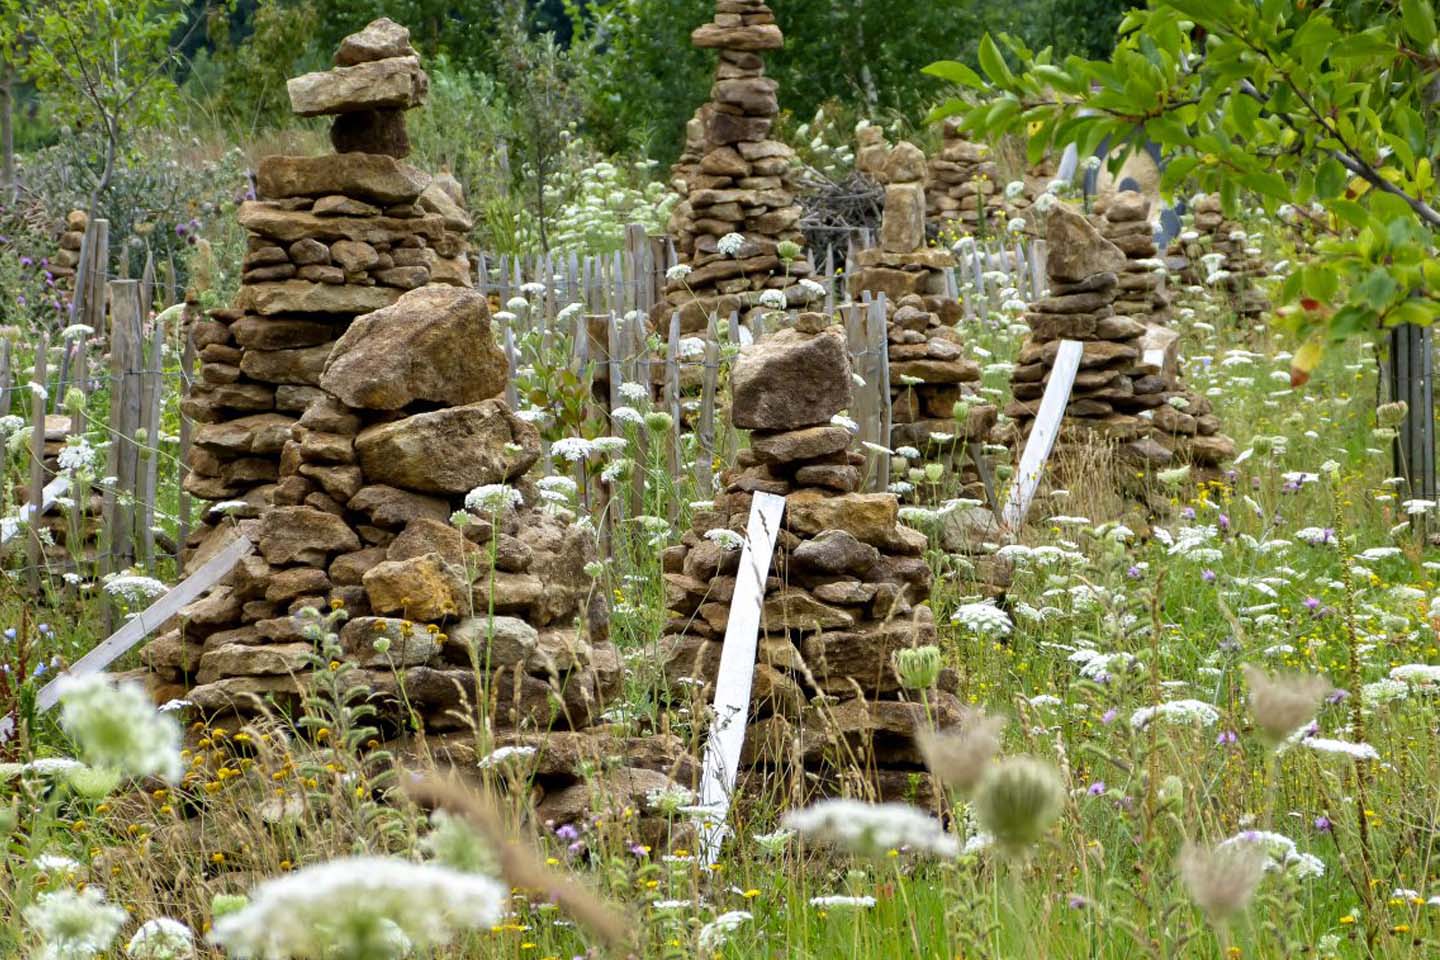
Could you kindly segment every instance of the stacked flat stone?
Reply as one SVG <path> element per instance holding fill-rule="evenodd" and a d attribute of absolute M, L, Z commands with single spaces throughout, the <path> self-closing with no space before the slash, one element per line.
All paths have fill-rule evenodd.
<path fill-rule="evenodd" d="M 1047 237 L 1050 296 L 1032 304 L 1026 316 L 1031 332 L 1022 346 L 1012 377 L 1013 402 L 1004 411 L 1013 421 L 1014 439 L 1022 440 L 1029 435 L 1062 340 L 1081 340 L 1083 352 L 1056 451 L 1100 441 L 1117 445 L 1119 454 L 1126 460 L 1161 468 L 1190 462 L 1205 472 L 1234 455 L 1233 441 L 1219 433 L 1220 423 L 1207 399 L 1185 390 L 1179 380 L 1175 333 L 1116 312 L 1119 275 L 1127 263 L 1124 252 L 1103 237 L 1084 216 L 1059 205 L 1048 214 Z"/>
<path fill-rule="evenodd" d="M 805 771 L 808 786 L 827 792 L 860 778 L 879 796 L 897 800 L 915 790 L 927 797 L 931 788 L 913 740 L 915 732 L 929 725 L 917 692 L 903 699 L 890 657 L 898 648 L 934 642 L 936 631 L 928 601 L 933 576 L 923 556 L 927 537 L 898 523 L 898 499 L 892 494 L 858 494 L 861 454 L 851 448 L 852 436 L 830 419 L 851 402 L 851 381 L 845 337 L 818 314 L 802 314 L 797 324 L 742 350 L 733 372 L 733 424 L 750 431 L 750 444 L 724 478 L 726 486 L 711 507 L 696 512 L 691 530 L 662 556 L 669 617 L 661 647 L 671 698 L 682 699 L 694 688 L 706 699 L 716 678 L 741 552 L 730 540 L 746 528 L 754 491 L 786 496 L 786 508 L 763 598 L 760 639 L 742 764 L 754 773 L 752 782 L 763 789 L 761 769 L 779 767 Z M 952 673 L 945 673 L 940 689 L 927 694 L 935 725 L 948 726 L 959 715 Z"/>
<path fill-rule="evenodd" d="M 983 216 L 990 229 L 1003 228 L 1005 215 L 1004 184 L 999 182 L 999 172 L 988 146 L 965 139 L 960 129 L 958 117 L 945 120 L 942 129 L 942 145 L 940 153 L 929 160 L 928 217 L 943 232 L 972 234 L 977 232 Z"/>
<path fill-rule="evenodd" d="M 66 217 L 63 229 L 59 237 L 57 253 L 50 259 L 47 269 L 54 279 L 58 289 L 73 293 L 75 275 L 78 268 L 80 251 L 88 223 L 88 215 L 83 210 L 71 210 Z"/>
<path fill-rule="evenodd" d="M 1229 273 L 1220 286 L 1229 294 L 1232 307 L 1238 316 L 1250 320 L 1258 319 L 1269 311 L 1270 303 L 1259 285 L 1270 271 L 1256 249 L 1250 246 L 1248 236 L 1242 224 L 1225 217 L 1220 198 L 1213 194 L 1206 194 L 1195 203 L 1193 230 L 1200 235 L 1198 240 L 1186 245 L 1184 252 L 1188 261 L 1182 275 L 1188 284 L 1208 284 L 1209 271 L 1200 259 L 1209 252 L 1224 254 L 1218 268 Z"/>
<path fill-rule="evenodd" d="M 926 461 L 964 462 L 978 494 L 984 491 L 963 452 L 965 442 L 986 440 L 996 420 L 996 407 L 978 400 L 979 364 L 964 355 L 965 341 L 954 325 L 960 318 L 958 300 L 946 294 L 944 269 L 955 265 L 949 249 L 925 246 L 925 157 L 918 147 L 902 140 L 881 158 L 873 149 L 866 159 L 877 179 L 886 184 L 880 246 L 857 253 L 858 272 L 852 280 L 852 289 L 885 294 L 892 419 L 891 448 L 915 448 Z M 956 420 L 956 404 L 964 402 L 965 420 Z M 908 464 L 902 458 L 891 465 L 903 470 Z"/>
<path fill-rule="evenodd" d="M 704 332 L 712 315 L 723 319 L 737 311 L 743 320 L 770 309 L 759 302 L 764 290 L 784 291 L 789 306 L 802 306 L 817 296 L 797 283 L 811 274 L 808 262 L 798 258 L 784 265 L 777 252 L 779 242 L 804 243 L 798 227 L 802 207 L 796 202 L 790 173 L 794 153 L 788 145 L 769 138 L 778 109 L 777 82 L 764 76 L 763 52 L 783 47 L 783 36 L 769 7 L 760 0 L 717 0 L 714 20 L 694 30 L 691 39 L 696 48 L 718 50 L 719 57 L 710 99 L 687 125 L 686 148 L 672 171 L 672 184 L 680 195 L 669 224 L 681 263 L 692 268 L 687 278 L 666 284 L 664 301 L 654 308 L 657 322 L 679 309 L 683 334 Z M 720 239 L 732 233 L 745 238 L 738 250 L 721 250 Z"/>
<path fill-rule="evenodd" d="M 1158 251 L 1150 218 L 1151 199 L 1138 191 L 1121 191 L 1097 203 L 1098 227 L 1102 236 L 1125 253 L 1126 263 L 1118 275 L 1118 289 L 1114 310 L 1143 322 L 1166 323 L 1171 316 L 1170 301 L 1163 272 L 1164 263 L 1157 258 Z"/>

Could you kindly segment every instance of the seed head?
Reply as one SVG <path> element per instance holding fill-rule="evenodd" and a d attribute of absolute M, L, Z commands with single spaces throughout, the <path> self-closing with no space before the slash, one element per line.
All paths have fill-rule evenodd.
<path fill-rule="evenodd" d="M 1298 674 L 1270 676 L 1258 667 L 1247 665 L 1244 671 L 1249 691 L 1249 703 L 1258 734 L 1268 747 L 1273 748 L 1314 717 L 1322 702 L 1333 688 L 1325 678 L 1311 674 Z"/>
<path fill-rule="evenodd" d="M 1244 908 L 1252 896 L 1263 875 L 1267 857 L 1255 844 L 1235 844 L 1206 848 L 1187 842 L 1179 856 L 1179 873 L 1193 901 L 1202 909 L 1213 924 L 1220 924 Z"/>
<path fill-rule="evenodd" d="M 943 786 L 961 798 L 969 798 L 990 768 L 992 759 L 1000 747 L 1000 734 L 1004 726 L 1004 719 L 977 711 L 965 711 L 960 725 L 943 732 L 923 732 L 918 738 L 918 744 L 926 764 Z"/>
<path fill-rule="evenodd" d="M 1059 773 L 1051 764 L 1028 757 L 1006 759 L 983 779 L 974 802 L 976 816 L 983 828 L 993 836 L 998 847 L 1010 856 L 1019 855 L 1041 838 L 1060 813 L 1065 796 Z"/>

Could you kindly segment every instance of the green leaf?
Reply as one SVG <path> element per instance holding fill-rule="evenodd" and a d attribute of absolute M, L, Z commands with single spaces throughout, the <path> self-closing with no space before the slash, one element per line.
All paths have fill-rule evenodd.
<path fill-rule="evenodd" d="M 1400 4 L 1404 29 L 1407 34 L 1422 51 L 1429 47 L 1436 37 L 1435 11 L 1429 0 L 1401 0 Z"/>
<path fill-rule="evenodd" d="M 984 81 L 972 68 L 965 64 L 954 60 L 942 60 L 930 64 L 922 69 L 922 73 L 959 85 L 979 90 L 985 89 L 986 85 Z"/>
<path fill-rule="evenodd" d="M 1331 157 L 1322 162 L 1316 174 L 1315 183 L 1316 196 L 1323 200 L 1339 195 L 1344 188 L 1347 181 L 1347 171 L 1338 161 Z"/>
<path fill-rule="evenodd" d="M 1335 199 L 1327 202 L 1326 206 L 1335 216 L 1357 229 L 1362 229 L 1370 223 L 1370 215 L 1363 206 L 1353 201 L 1341 199 Z"/>
<path fill-rule="evenodd" d="M 978 50 L 978 55 L 981 67 L 986 76 L 997 86 L 1008 87 L 1013 83 L 1014 78 L 1000 51 L 991 36 L 987 33 L 982 37 Z"/>
<path fill-rule="evenodd" d="M 1290 198 L 1291 191 L 1283 178 L 1276 174 L 1263 172 L 1252 172 L 1242 175 L 1239 179 L 1243 186 L 1254 192 L 1276 200 L 1285 201 Z"/>
<path fill-rule="evenodd" d="M 1199 163 L 1199 158 L 1193 155 L 1185 155 L 1171 159 L 1167 164 L 1162 175 L 1161 190 L 1167 194 L 1173 194 L 1175 190 L 1189 175 Z"/>
<path fill-rule="evenodd" d="M 1401 290 L 1386 268 L 1376 266 L 1365 278 L 1351 289 L 1352 296 L 1358 298 L 1372 309 L 1378 312 L 1388 306 Z"/>

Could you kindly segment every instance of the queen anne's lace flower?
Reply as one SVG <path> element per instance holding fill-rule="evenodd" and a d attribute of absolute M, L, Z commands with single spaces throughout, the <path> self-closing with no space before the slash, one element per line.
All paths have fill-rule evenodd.
<path fill-rule="evenodd" d="M 487 484 L 473 488 L 466 494 L 465 507 L 472 512 L 498 512 L 510 507 L 517 508 L 523 504 L 523 495 L 517 490 L 507 484 Z"/>
<path fill-rule="evenodd" d="M 1310 737 L 1301 741 L 1304 745 L 1318 752 L 1345 755 L 1358 760 L 1379 760 L 1378 751 L 1371 745 L 1364 743 L 1358 743 L 1336 739 L 1315 737 Z"/>
<path fill-rule="evenodd" d="M 952 614 L 952 621 L 961 624 L 978 636 L 998 638 L 1009 636 L 1013 629 L 1013 625 L 1008 615 L 993 603 L 986 601 L 959 605 Z"/>
<path fill-rule="evenodd" d="M 743 235 L 732 232 L 721 237 L 716 244 L 716 248 L 719 253 L 726 256 L 737 256 L 746 243 Z"/>
<path fill-rule="evenodd" d="M 815 839 L 835 844 L 865 855 L 882 856 L 890 850 L 905 847 L 946 857 L 955 857 L 959 849 L 956 839 L 945 831 L 941 822 L 914 807 L 901 803 L 868 804 L 850 799 L 828 799 L 787 814 L 783 821 L 784 826 Z"/>
<path fill-rule="evenodd" d="M 269 880 L 253 890 L 248 906 L 216 919 L 210 938 L 235 958 L 402 956 L 412 950 L 423 952 L 446 943 L 464 930 L 486 929 L 500 919 L 508 891 L 491 878 L 429 863 L 419 864 L 384 857 L 357 857 L 327 862 Z"/>
<path fill-rule="evenodd" d="M 1198 724 L 1202 726 L 1213 726 L 1219 719 L 1219 711 L 1212 705 L 1196 699 L 1180 699 L 1138 709 L 1132 713 L 1130 720 L 1131 726 L 1136 729 L 1142 729 L 1148 726 L 1153 720 L 1158 719 L 1177 724 Z"/>
<path fill-rule="evenodd" d="M 44 960 L 87 960 L 105 952 L 128 918 L 124 909 L 106 902 L 103 890 L 93 885 L 79 891 L 67 889 L 39 894 L 34 904 L 25 909 L 23 917 L 45 944 L 38 956 Z"/>
<path fill-rule="evenodd" d="M 158 776 L 171 781 L 178 780 L 182 772 L 180 752 L 181 731 L 173 717 L 158 713 L 143 689 L 132 681 L 111 685 L 103 675 L 62 678 L 60 697 L 60 724 L 75 741 L 81 753 L 90 763 L 135 777 Z"/>
<path fill-rule="evenodd" d="M 130 939 L 126 947 L 127 955 L 138 960 L 187 960 L 194 956 L 194 936 L 189 927 L 182 922 L 166 917 L 161 917 L 144 922 Z"/>

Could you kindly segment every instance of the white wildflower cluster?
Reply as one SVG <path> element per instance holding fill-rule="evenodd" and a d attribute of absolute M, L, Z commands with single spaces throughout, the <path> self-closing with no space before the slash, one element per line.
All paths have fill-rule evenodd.
<path fill-rule="evenodd" d="M 754 918 L 750 912 L 737 910 L 724 913 L 703 926 L 698 935 L 698 945 L 702 951 L 713 951 L 723 944 L 736 929 Z"/>
<path fill-rule="evenodd" d="M 1287 871 L 1298 879 L 1310 879 L 1325 876 L 1325 864 L 1320 858 L 1312 854 L 1300 852 L 1292 839 L 1280 833 L 1264 830 L 1246 830 L 1219 843 L 1220 848 L 1252 846 L 1263 852 L 1267 857 L 1266 870 Z"/>
<path fill-rule="evenodd" d="M 519 491 L 507 484 L 487 484 L 473 488 L 467 493 L 464 503 L 467 510 L 477 513 L 497 513 L 509 508 L 517 508 L 523 505 L 523 496 Z"/>
<path fill-rule="evenodd" d="M 732 232 L 724 235 L 716 243 L 717 252 L 725 256 L 737 256 L 744 247 L 746 240 L 742 234 Z"/>
<path fill-rule="evenodd" d="M 187 960 L 194 957 L 194 934 L 186 924 L 168 917 L 160 917 L 144 922 L 132 936 L 126 947 L 126 954 L 135 960 Z"/>
<path fill-rule="evenodd" d="M 161 580 L 141 575 L 118 575 L 106 579 L 103 588 L 105 593 L 123 602 L 132 608 L 143 606 L 168 592 L 169 588 Z"/>
<path fill-rule="evenodd" d="M 178 780 L 183 770 L 180 753 L 181 731 L 174 718 L 157 712 L 143 688 L 132 682 L 111 683 L 102 675 L 62 678 L 60 694 L 60 724 L 76 743 L 82 756 L 93 765 L 134 777 L 158 776 L 172 782 Z"/>
<path fill-rule="evenodd" d="M 776 310 L 785 310 L 787 306 L 787 299 L 783 291 L 776 289 L 766 289 L 760 293 L 759 300 L 760 305 L 769 309 Z"/>
<path fill-rule="evenodd" d="M 833 844 L 867 856 L 883 856 L 891 850 L 905 849 L 945 857 L 957 856 L 959 849 L 956 839 L 946 832 L 941 822 L 912 806 L 901 803 L 868 804 L 850 799 L 830 799 L 818 802 L 806 808 L 786 814 L 783 821 L 785 827 L 816 840 Z"/>
<path fill-rule="evenodd" d="M 1143 729 L 1156 720 L 1179 725 L 1213 726 L 1221 718 L 1218 710 L 1212 705 L 1203 701 L 1192 699 L 1181 699 L 1161 703 L 1154 706 L 1139 708 L 1132 713 L 1130 719 L 1131 726 L 1136 729 Z"/>
<path fill-rule="evenodd" d="M 1390 679 L 1399 681 L 1424 688 L 1430 688 L 1440 686 L 1440 665 L 1412 663 L 1398 666 L 1391 669 L 1389 673 Z"/>
<path fill-rule="evenodd" d="M 873 908 L 876 904 L 876 897 L 865 895 L 858 896 L 836 895 L 811 897 L 808 902 L 810 906 L 823 910 L 858 909 L 864 909 Z"/>
<path fill-rule="evenodd" d="M 1410 686 L 1401 680 L 1393 677 L 1388 677 L 1362 685 L 1360 692 L 1361 699 L 1364 704 L 1372 707 L 1406 700 L 1410 693 Z"/>
<path fill-rule="evenodd" d="M 678 196 L 663 181 L 652 179 L 646 174 L 650 161 L 636 162 L 637 172 L 633 177 L 618 165 L 604 161 L 589 165 L 574 182 L 574 190 L 547 198 L 547 203 L 554 203 L 555 214 L 552 243 L 559 248 L 583 250 L 618 249 L 623 242 L 626 224 L 641 223 L 651 232 L 662 231 Z"/>
<path fill-rule="evenodd" d="M 384 857 L 357 857 L 326 862 L 266 881 L 254 890 L 246 907 L 215 919 L 209 939 L 235 957 L 372 957 L 381 955 L 383 946 L 392 947 L 388 955 L 398 957 L 444 945 L 464 931 L 490 928 L 502 915 L 508 890 L 491 878 L 434 864 L 418 864 Z"/>
<path fill-rule="evenodd" d="M 1358 760 L 1379 760 L 1379 753 L 1372 745 L 1328 738 L 1310 737 L 1302 740 L 1303 744 L 1310 749 L 1323 753 L 1343 755 Z"/>
<path fill-rule="evenodd" d="M 71 436 L 66 439 L 66 445 L 61 448 L 57 456 L 57 464 L 60 469 L 71 474 L 80 473 L 91 474 L 95 470 L 98 458 L 98 451 L 82 436 Z"/>
<path fill-rule="evenodd" d="M 953 612 L 951 618 L 953 622 L 960 624 L 979 637 L 996 639 L 1009 636 L 1013 629 L 1013 624 L 1008 614 L 990 601 L 984 601 L 959 605 Z"/>
<path fill-rule="evenodd" d="M 521 745 L 517 746 L 505 746 L 497 748 L 477 761 L 477 766 L 482 769 L 494 769 L 503 767 L 515 762 L 531 758 L 538 752 L 536 747 Z"/>
<path fill-rule="evenodd" d="M 568 476 L 556 475 L 550 475 L 540 478 L 537 482 L 537 486 L 541 499 L 546 506 L 553 507 L 567 507 L 574 503 L 578 490 L 578 486 L 575 480 Z"/>
<path fill-rule="evenodd" d="M 65 889 L 39 894 L 34 903 L 24 910 L 24 919 L 45 944 L 37 957 L 41 960 L 84 960 L 105 953 L 128 918 L 125 910 L 107 902 L 103 890 L 95 886 L 89 886 L 82 890 Z"/>
<path fill-rule="evenodd" d="M 715 543 L 725 550 L 731 551 L 741 548 L 745 539 L 738 533 L 727 528 L 713 528 L 704 534 L 705 539 Z"/>
<path fill-rule="evenodd" d="M 590 440 L 580 437 L 566 437 L 555 441 L 551 447 L 551 454 L 558 459 L 573 463 L 580 462 L 588 459 L 595 453 L 593 445 Z"/>

